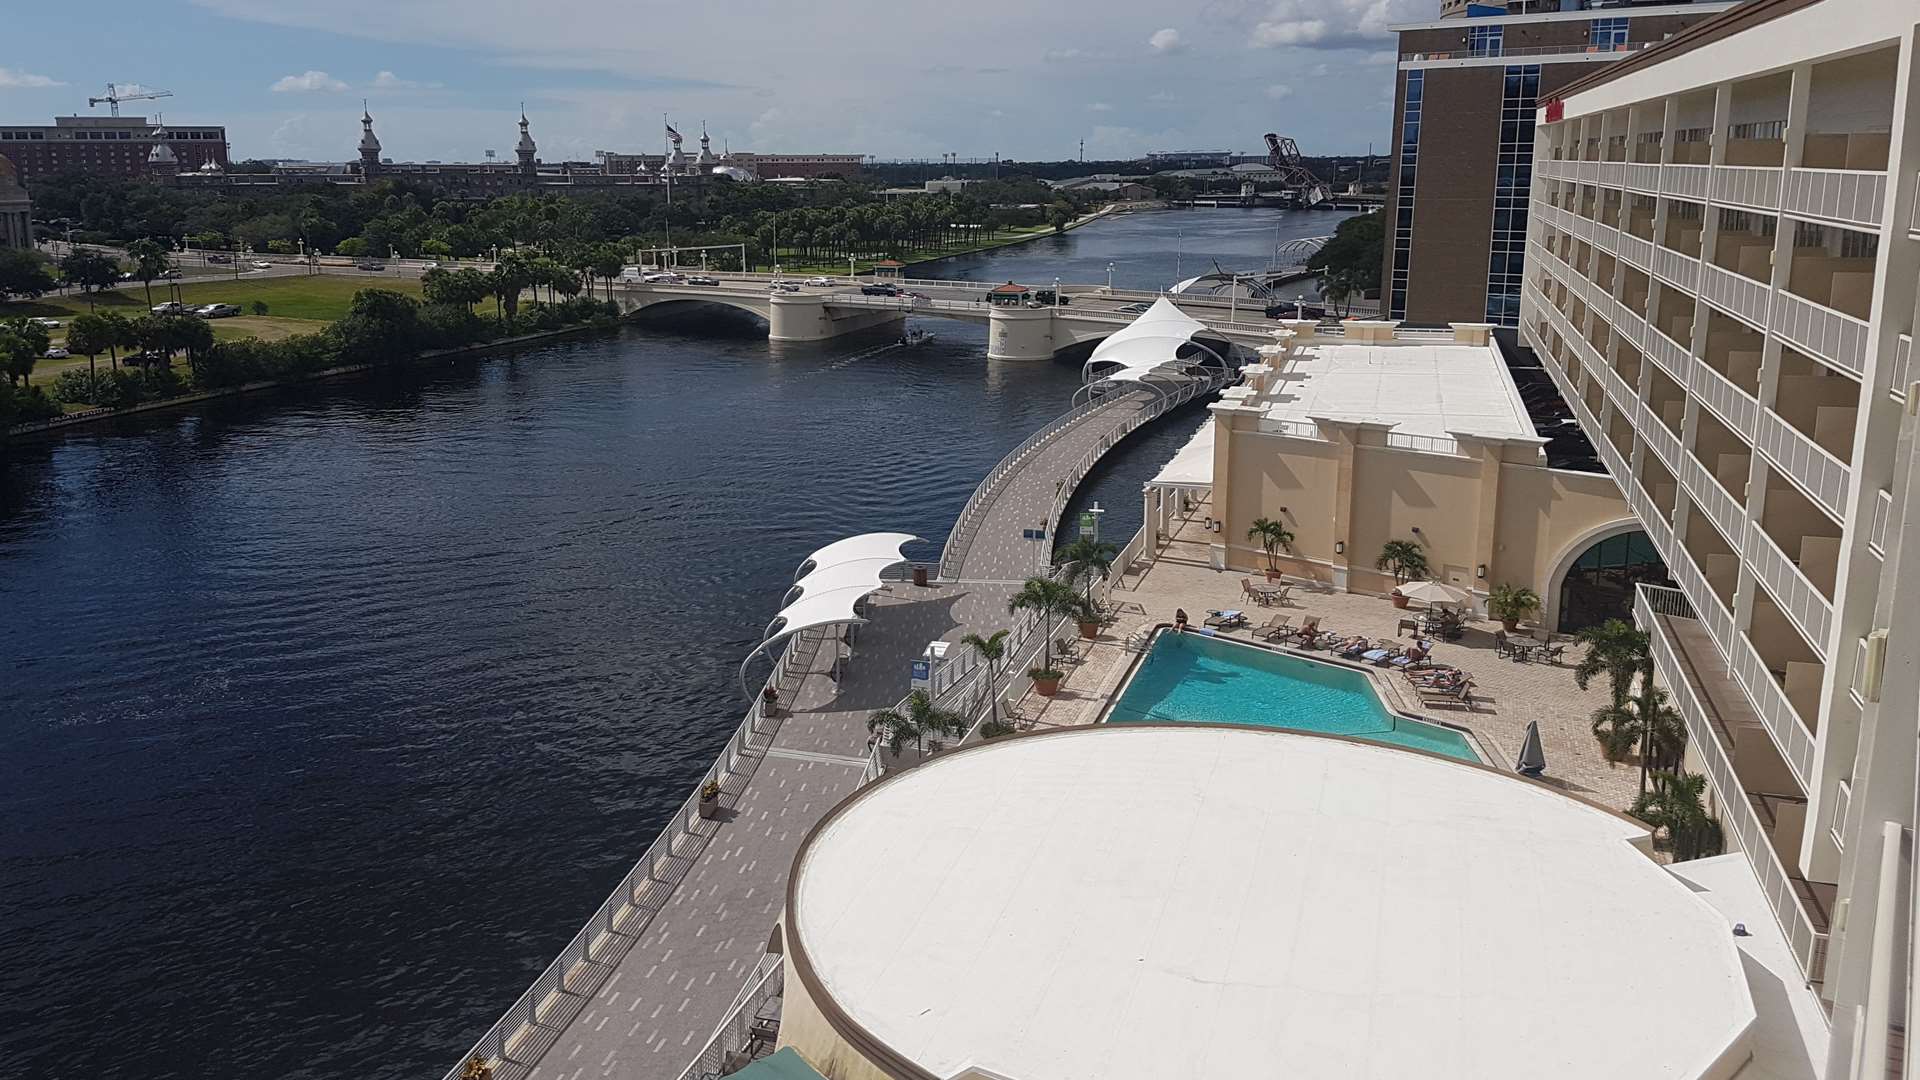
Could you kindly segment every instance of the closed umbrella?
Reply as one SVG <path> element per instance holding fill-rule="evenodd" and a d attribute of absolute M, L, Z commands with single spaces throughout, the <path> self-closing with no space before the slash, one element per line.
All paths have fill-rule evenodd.
<path fill-rule="evenodd" d="M 1539 731 L 1537 721 L 1530 721 L 1526 729 L 1515 768 L 1519 774 L 1533 778 L 1538 778 L 1543 774 L 1547 764 Z"/>
<path fill-rule="evenodd" d="M 1469 595 L 1465 590 L 1449 585 L 1432 581 L 1418 581 L 1399 586 L 1396 591 L 1410 600 L 1421 601 L 1433 606 L 1456 606 L 1464 604 L 1468 601 Z"/>

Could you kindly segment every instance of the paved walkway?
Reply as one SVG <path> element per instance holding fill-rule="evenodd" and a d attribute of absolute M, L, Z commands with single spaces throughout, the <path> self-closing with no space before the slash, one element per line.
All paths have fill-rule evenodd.
<path fill-rule="evenodd" d="M 811 661 L 778 722 L 729 778 L 719 819 L 694 823 L 688 875 L 624 953 L 604 958 L 601 977 L 568 989 L 580 997 L 543 1011 L 543 1028 L 514 1048 L 524 1064 L 509 1063 L 496 1074 L 503 1080 L 581 1080 L 601 1077 L 676 1080 L 708 1040 L 762 954 L 780 909 L 794 853 L 808 830 L 861 783 L 869 747 L 866 723 L 870 712 L 895 705 L 905 695 L 911 661 L 933 640 L 992 633 L 1012 621 L 1005 604 L 1022 579 L 1046 567 L 1046 544 L 1021 538 L 1020 529 L 1040 527 L 1056 499 L 1056 482 L 1097 445 L 1121 416 L 1111 409 L 1092 414 L 1033 453 L 995 497 L 964 560 L 961 583 L 918 588 L 902 582 L 873 597 L 869 624 L 851 629 L 849 642 L 830 642 Z"/>

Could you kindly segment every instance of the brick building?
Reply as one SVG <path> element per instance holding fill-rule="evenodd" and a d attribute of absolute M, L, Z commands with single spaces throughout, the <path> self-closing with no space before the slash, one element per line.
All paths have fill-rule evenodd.
<path fill-rule="evenodd" d="M 223 169 L 228 165 L 228 145 L 224 126 L 170 125 L 164 128 L 145 117 L 60 116 L 50 125 L 0 125 L 0 153 L 12 161 L 23 185 L 66 172 L 132 178 L 148 175 L 148 162 L 157 143 L 166 143 L 182 171 L 198 169 L 210 162 Z"/>

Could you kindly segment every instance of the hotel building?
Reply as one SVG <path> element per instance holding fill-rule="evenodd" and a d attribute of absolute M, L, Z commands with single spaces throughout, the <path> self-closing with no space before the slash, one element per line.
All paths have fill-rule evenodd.
<path fill-rule="evenodd" d="M 1435 21 L 1397 26 L 1399 58 L 1392 143 L 1395 157 L 1385 207 L 1387 238 L 1382 278 L 1389 317 L 1424 324 L 1483 320 L 1510 327 L 1517 321 L 1523 267 L 1534 108 L 1564 86 L 1600 67 L 1608 67 L 1732 5 L 1722 2 L 1566 11 L 1527 13 L 1444 17 L 1468 13 L 1464 4 Z"/>
<path fill-rule="evenodd" d="M 1899 1075 L 1911 1002 L 1916 729 L 1920 716 L 1920 552 L 1909 546 L 1920 490 L 1915 454 L 1913 335 L 1920 292 L 1920 100 L 1913 0 L 1753 0 L 1658 47 L 1591 72 L 1544 105 L 1535 137 L 1528 255 L 1519 334 L 1545 363 L 1680 587 L 1640 590 L 1638 618 L 1652 634 L 1657 671 L 1690 729 L 1689 769 L 1706 774 L 1730 844 L 1743 848 L 1807 979 L 1826 1007 L 1833 1030 L 1824 1077 Z"/>

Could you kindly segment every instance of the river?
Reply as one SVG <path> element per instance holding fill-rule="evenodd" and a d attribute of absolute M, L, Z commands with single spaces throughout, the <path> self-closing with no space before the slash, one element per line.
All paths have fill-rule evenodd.
<path fill-rule="evenodd" d="M 0 1047 L 3 1076 L 436 1078 L 552 957 L 661 827 L 740 717 L 735 667 L 771 616 L 797 562 L 816 545 L 859 530 L 900 529 L 928 538 L 917 554 L 930 559 L 977 480 L 1004 452 L 1069 404 L 1078 364 L 988 364 L 984 326 L 929 320 L 935 342 L 903 349 L 883 333 L 803 347 L 771 345 L 752 319 L 717 315 L 581 336 L 447 365 L 323 383 L 90 427 L 19 447 L 0 477 Z M 1235 233 L 1248 266 L 1271 248 L 1272 211 L 1140 214 L 916 273 L 1094 280 L 1089 267 L 1131 260 L 1115 284 L 1164 284 L 1176 245 L 1233 255 Z M 1118 543 L 1139 526 L 1139 488 L 1205 416 L 1195 409 L 1131 439 L 1081 492 L 1111 508 L 1103 528 Z"/>

